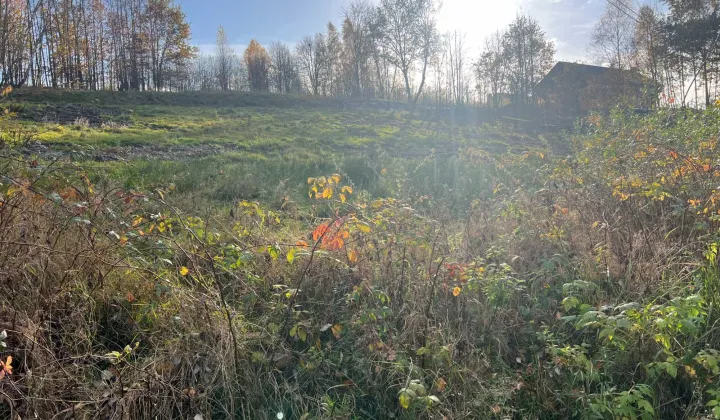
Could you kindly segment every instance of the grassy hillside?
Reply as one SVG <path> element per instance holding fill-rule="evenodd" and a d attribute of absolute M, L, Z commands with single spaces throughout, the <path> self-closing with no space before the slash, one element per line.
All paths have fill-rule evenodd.
<path fill-rule="evenodd" d="M 241 94 L 98 94 L 43 91 L 17 94 L 1 104 L 7 108 L 0 172 L 0 330 L 7 331 L 0 357 L 0 410 L 12 418 L 246 418 L 251 419 L 600 418 L 720 418 L 718 298 L 720 275 L 717 263 L 719 210 L 717 152 L 720 110 L 632 117 L 620 113 L 586 119 L 580 132 L 548 136 L 519 134 L 498 126 L 458 125 L 443 119 L 412 117 L 401 111 L 305 98 Z"/>

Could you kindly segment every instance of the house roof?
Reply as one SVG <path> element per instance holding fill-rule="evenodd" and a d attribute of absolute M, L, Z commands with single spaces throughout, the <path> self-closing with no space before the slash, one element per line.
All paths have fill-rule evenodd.
<path fill-rule="evenodd" d="M 623 70 L 612 68 L 577 63 L 565 62 L 560 61 L 556 64 L 537 85 L 536 88 L 545 88 L 553 85 L 556 78 L 561 77 L 572 78 L 577 80 L 588 79 L 607 76 L 612 76 L 614 72 L 619 76 L 626 76 L 625 82 L 641 84 L 653 83 L 648 79 L 634 71 L 630 70 Z"/>

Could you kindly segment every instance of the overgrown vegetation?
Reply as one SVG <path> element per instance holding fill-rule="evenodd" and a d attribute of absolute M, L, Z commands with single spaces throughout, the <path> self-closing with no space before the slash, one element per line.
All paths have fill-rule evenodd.
<path fill-rule="evenodd" d="M 718 236 L 720 200 L 717 154 L 720 108 L 697 112 L 662 111 L 643 117 L 627 115 L 591 116 L 568 138 L 572 151 L 564 153 L 493 127 L 474 128 L 368 111 L 286 111 L 276 108 L 237 108 L 238 117 L 215 119 L 215 109 L 149 106 L 133 108 L 128 126 L 115 132 L 99 126 L 11 121 L 41 133 L 43 144 L 5 145 L 0 166 L 0 326 L 2 341 L 0 383 L 3 414 L 14 418 L 390 418 L 720 418 L 720 358 Z M 314 131 L 347 130 L 351 114 L 377 132 L 397 128 L 388 138 L 356 149 L 352 138 L 332 135 L 332 146 L 289 138 L 273 149 L 222 151 L 211 156 L 125 156 L 126 161 L 93 160 L 73 149 L 85 141 L 103 154 L 125 154 L 121 137 L 133 135 L 136 147 L 169 138 L 172 129 L 161 128 L 159 137 L 145 137 L 152 124 L 182 127 L 192 113 L 198 126 L 226 123 L 228 144 L 243 144 L 242 124 L 274 118 L 267 128 L 316 139 Z M 518 141 L 508 148 L 488 147 L 497 136 Z M 176 139 L 179 145 L 203 147 L 204 142 Z M 453 144 L 454 149 L 432 149 L 440 144 Z"/>

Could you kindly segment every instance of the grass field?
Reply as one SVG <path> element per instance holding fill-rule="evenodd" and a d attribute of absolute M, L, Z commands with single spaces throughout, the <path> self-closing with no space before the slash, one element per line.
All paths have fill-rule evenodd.
<path fill-rule="evenodd" d="M 115 179 L 128 187 L 151 189 L 165 183 L 174 183 L 180 192 L 202 192 L 205 199 L 229 202 L 240 199 L 278 198 L 276 192 L 305 197 L 306 179 L 321 173 L 343 172 L 359 187 L 381 195 L 394 192 L 389 182 L 380 182 L 380 171 L 394 168 L 398 173 L 411 172 L 428 177 L 415 179 L 426 186 L 429 178 L 440 188 L 447 188 L 454 175 L 447 172 L 459 170 L 457 156 L 469 149 L 498 153 L 520 152 L 549 146 L 542 136 L 521 134 L 499 126 L 459 124 L 437 118 L 430 120 L 410 117 L 406 111 L 376 109 L 386 105 L 375 103 L 346 103 L 337 100 L 302 97 L 279 98 L 271 94 L 162 94 L 62 92 L 51 90 L 16 94 L 12 97 L 18 105 L 8 104 L 7 108 L 17 110 L 20 123 L 31 127 L 32 138 L 49 147 L 47 155 L 66 155 L 77 161 L 84 161 L 105 179 Z M 433 160 L 433 170 L 428 173 L 427 158 Z"/>
<path fill-rule="evenodd" d="M 501 125 L 458 123 L 420 111 L 413 117 L 393 104 L 240 93 L 129 93 L 31 90 L 15 92 L 2 102 L 0 168 L 0 418 L 375 419 L 589 419 L 720 418 L 720 268 L 719 109 L 700 112 L 660 110 L 643 117 L 618 109 L 607 115 L 591 115 L 571 133 L 522 133 Z"/>

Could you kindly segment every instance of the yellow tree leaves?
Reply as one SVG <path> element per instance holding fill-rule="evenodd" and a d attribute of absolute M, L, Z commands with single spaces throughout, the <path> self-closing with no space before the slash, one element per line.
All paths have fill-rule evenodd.
<path fill-rule="evenodd" d="M 271 63 L 271 59 L 264 47 L 263 47 L 254 39 L 252 39 L 244 53 L 244 60 L 248 70 L 248 77 L 250 85 L 250 89 L 253 91 L 267 91 L 269 88 L 269 82 L 268 75 Z"/>
<path fill-rule="evenodd" d="M 341 203 L 345 203 L 349 195 L 353 193 L 353 186 L 347 185 L 340 187 L 341 175 L 337 174 L 334 174 L 328 177 L 314 177 L 308 178 L 308 184 L 310 185 L 309 198 L 331 200 L 334 196 L 338 195 Z M 337 191 L 339 188 L 339 194 Z"/>

